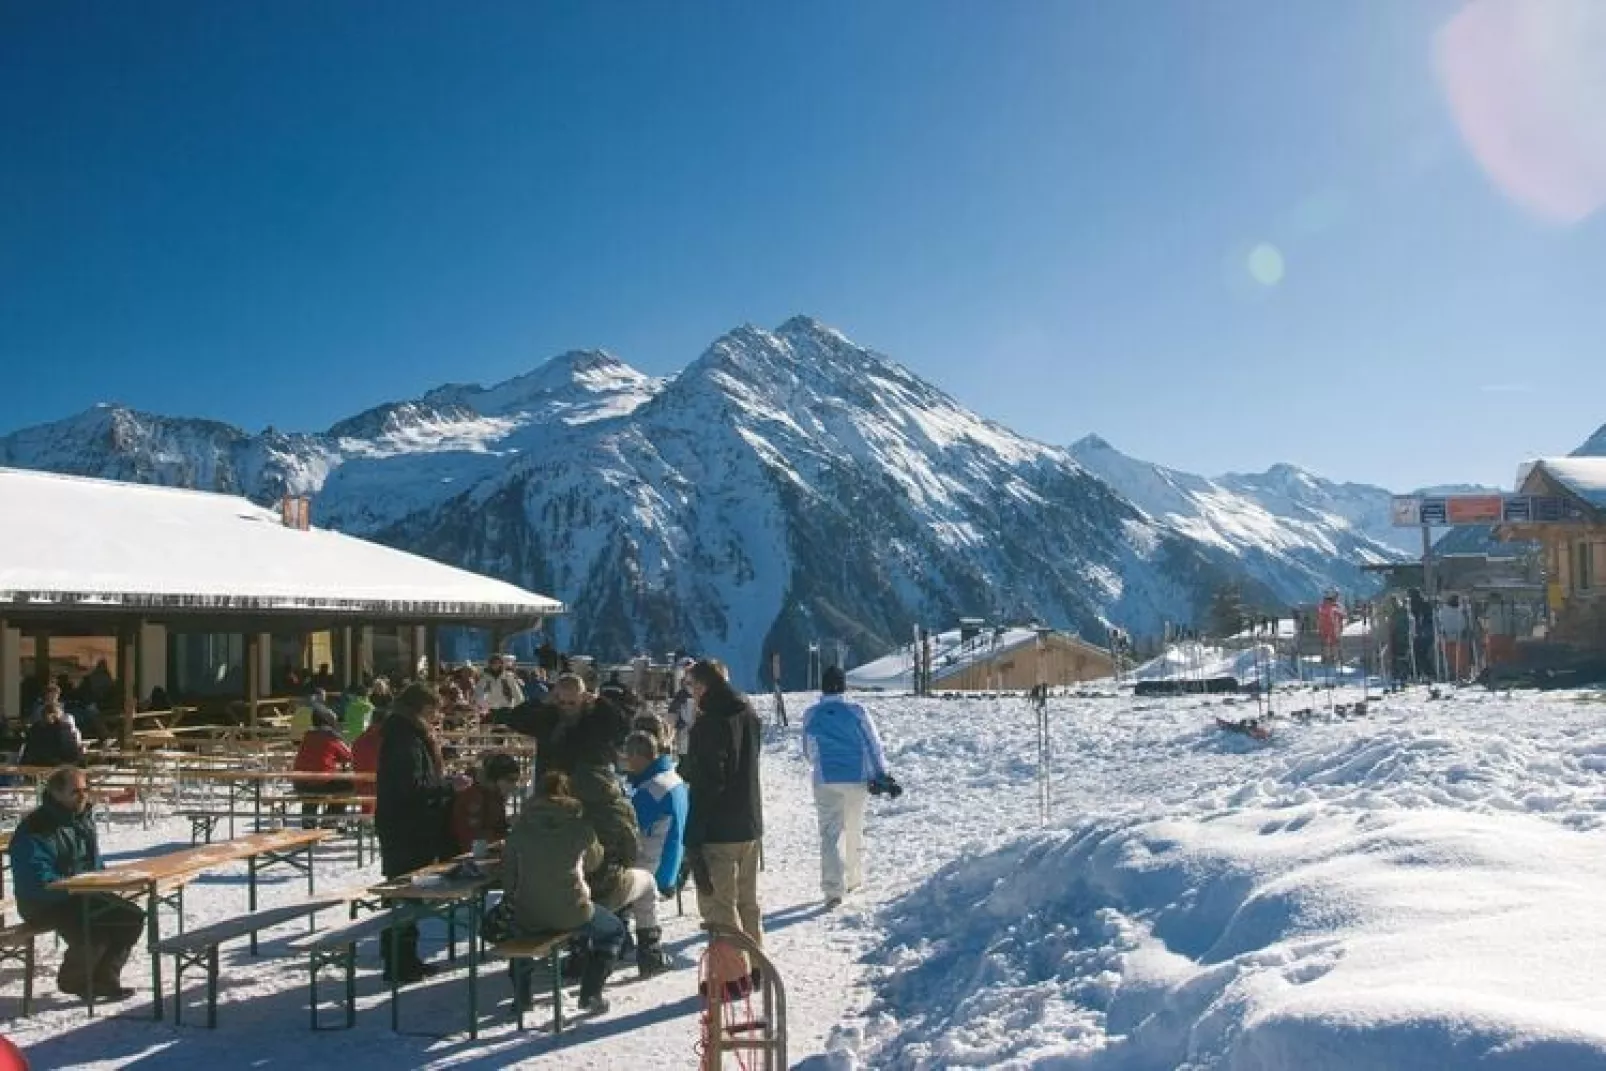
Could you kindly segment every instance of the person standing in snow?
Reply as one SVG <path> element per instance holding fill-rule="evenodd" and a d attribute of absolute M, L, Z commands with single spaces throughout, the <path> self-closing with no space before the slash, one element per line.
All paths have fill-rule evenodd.
<path fill-rule="evenodd" d="M 1338 592 L 1330 590 L 1325 595 L 1318 609 L 1318 631 L 1321 638 L 1323 663 L 1329 666 L 1340 665 L 1342 636 L 1345 619 L 1345 610 L 1339 601 Z"/>
<path fill-rule="evenodd" d="M 883 748 L 873 720 L 861 705 L 845 701 L 846 680 L 842 668 L 833 666 L 822 673 L 822 699 L 804 712 L 801 731 L 804 754 L 812 766 L 815 801 L 821 841 L 821 888 L 828 908 L 839 906 L 846 894 L 855 891 L 863 881 L 863 824 L 870 783 L 887 783 L 889 777 Z"/>
<path fill-rule="evenodd" d="M 475 694 L 476 703 L 481 709 L 493 712 L 512 709 L 519 706 L 525 702 L 522 685 L 515 674 L 507 669 L 501 655 L 493 654 L 488 661 L 486 672 L 477 686 Z"/>
<path fill-rule="evenodd" d="M 676 674 L 679 683 L 668 703 L 667 711 L 669 728 L 674 732 L 676 755 L 685 755 L 688 746 L 690 729 L 696 718 L 696 701 L 690 691 L 686 675 L 696 661 L 688 658 L 682 661 Z"/>
<path fill-rule="evenodd" d="M 1468 616 L 1458 594 L 1452 594 L 1447 597 L 1446 602 L 1438 607 L 1435 616 L 1435 624 L 1443 649 L 1446 676 L 1452 681 L 1461 681 L 1466 674 L 1469 662 L 1467 637 L 1468 631 Z"/>
<path fill-rule="evenodd" d="M 681 770 L 690 791 L 685 844 L 698 894 L 699 912 L 706 927 L 744 932 L 756 945 L 763 946 L 762 915 L 757 894 L 758 864 L 763 825 L 759 766 L 762 725 L 748 698 L 732 688 L 718 663 L 707 659 L 694 664 L 685 675 L 699 712 L 689 734 L 688 750 Z"/>

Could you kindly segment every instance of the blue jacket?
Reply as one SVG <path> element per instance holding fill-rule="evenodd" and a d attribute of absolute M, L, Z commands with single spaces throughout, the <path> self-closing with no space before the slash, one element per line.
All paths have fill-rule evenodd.
<path fill-rule="evenodd" d="M 641 835 L 638 866 L 653 871 L 657 887 L 666 892 L 676 887 L 684 853 L 683 842 L 688 810 L 688 789 L 676 771 L 670 756 L 661 756 L 639 774 L 630 775 L 631 797 Z"/>
<path fill-rule="evenodd" d="M 839 695 L 826 695 L 803 714 L 802 737 L 804 755 L 812 763 L 815 784 L 862 784 L 887 774 L 886 762 L 880 738 L 870 717 L 860 705 L 848 702 Z"/>
<path fill-rule="evenodd" d="M 91 811 L 75 814 L 47 796 L 44 802 L 21 821 L 10 843 L 9 852 L 18 908 L 25 919 L 38 912 L 69 901 L 69 894 L 46 888 L 55 881 L 102 868 L 97 835 Z"/>

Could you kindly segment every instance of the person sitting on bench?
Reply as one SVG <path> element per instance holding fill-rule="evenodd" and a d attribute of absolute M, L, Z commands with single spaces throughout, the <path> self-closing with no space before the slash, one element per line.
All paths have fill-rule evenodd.
<path fill-rule="evenodd" d="M 547 772 L 512 828 L 506 842 L 503 868 L 504 896 L 511 909 L 515 937 L 535 938 L 574 930 L 588 948 L 579 996 L 581 1010 L 596 1013 L 608 1010 L 600 993 L 617 959 L 624 936 L 624 926 L 618 917 L 594 901 L 583 874 L 598 868 L 604 852 L 562 772 Z M 532 1004 L 533 961 L 513 960 L 514 998 L 527 1008 Z"/>
<path fill-rule="evenodd" d="M 353 761 L 351 749 L 340 735 L 336 718 L 330 710 L 315 711 L 313 724 L 304 735 L 293 764 L 293 773 L 335 773 L 351 770 Z M 349 780 L 293 781 L 296 794 L 304 796 L 346 796 L 354 791 L 354 782 Z M 319 803 L 309 800 L 302 803 L 302 827 L 308 829 L 317 828 Z M 343 815 L 346 809 L 345 803 L 329 803 L 324 805 L 324 813 L 332 818 Z"/>
<path fill-rule="evenodd" d="M 498 752 L 485 756 L 479 765 L 475 782 L 457 793 L 452 805 L 451 826 L 459 853 L 473 851 L 477 842 L 492 843 L 504 841 L 508 833 L 507 803 L 517 790 L 520 774 L 519 762 L 511 755 Z"/>
<path fill-rule="evenodd" d="M 145 928 L 145 914 L 140 908 L 117 897 L 101 897 L 86 934 L 80 905 L 72 895 L 48 889 L 53 882 L 103 868 L 85 771 L 73 766 L 60 766 L 49 775 L 42 804 L 21 821 L 8 848 L 19 910 L 25 922 L 56 932 L 67 946 L 56 980 L 60 991 L 73 996 L 123 1000 L 134 992 L 121 984 L 121 972 Z"/>

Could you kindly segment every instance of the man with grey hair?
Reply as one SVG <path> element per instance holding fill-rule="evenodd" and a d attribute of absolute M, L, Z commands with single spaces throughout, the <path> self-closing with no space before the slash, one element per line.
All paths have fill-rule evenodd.
<path fill-rule="evenodd" d="M 56 980 L 60 991 L 73 996 L 123 1000 L 134 992 L 121 984 L 120 975 L 146 924 L 143 910 L 117 897 L 102 897 L 86 931 L 78 904 L 71 895 L 49 888 L 56 881 L 103 868 L 94 821 L 86 773 L 75 766 L 61 766 L 49 775 L 42 804 L 22 820 L 8 847 L 19 912 L 27 922 L 56 932 L 67 946 Z"/>

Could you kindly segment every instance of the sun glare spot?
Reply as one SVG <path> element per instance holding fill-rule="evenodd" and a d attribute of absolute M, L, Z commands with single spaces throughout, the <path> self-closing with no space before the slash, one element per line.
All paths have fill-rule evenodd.
<path fill-rule="evenodd" d="M 1285 262 L 1282 254 L 1275 246 L 1268 243 L 1259 243 L 1250 250 L 1247 260 L 1247 268 L 1251 278 L 1263 286 L 1272 287 L 1280 283 L 1285 275 Z"/>

